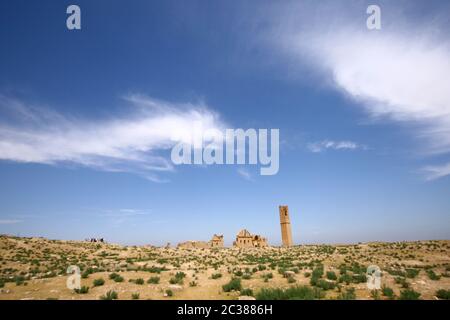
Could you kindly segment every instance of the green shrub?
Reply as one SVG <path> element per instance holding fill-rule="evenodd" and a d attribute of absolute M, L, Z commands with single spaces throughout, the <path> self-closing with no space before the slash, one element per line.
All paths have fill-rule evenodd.
<path fill-rule="evenodd" d="M 160 277 L 154 276 L 156 277 L 150 277 L 147 281 L 147 283 L 152 284 L 158 284 L 160 280 Z"/>
<path fill-rule="evenodd" d="M 379 300 L 380 298 L 379 290 L 372 290 L 371 293 L 371 297 L 375 300 Z"/>
<path fill-rule="evenodd" d="M 295 283 L 296 281 L 296 279 L 294 277 L 290 276 L 287 278 L 288 283 Z"/>
<path fill-rule="evenodd" d="M 79 288 L 76 288 L 74 289 L 75 293 L 80 294 L 85 294 L 89 292 L 89 287 L 85 286 L 82 286 L 82 287 L 78 289 Z"/>
<path fill-rule="evenodd" d="M 120 275 L 116 273 L 112 273 L 109 275 L 109 279 L 113 280 Z"/>
<path fill-rule="evenodd" d="M 390 299 L 394 299 L 395 297 L 393 289 L 384 285 L 383 284 L 382 290 L 382 294 Z"/>
<path fill-rule="evenodd" d="M 124 278 L 122 276 L 118 275 L 113 279 L 115 282 L 123 282 L 124 280 Z"/>
<path fill-rule="evenodd" d="M 323 279 L 319 279 L 316 284 L 316 286 L 324 290 L 331 290 L 335 288 L 336 287 L 336 283 L 332 281 L 327 281 Z"/>
<path fill-rule="evenodd" d="M 420 270 L 416 269 L 409 268 L 411 269 L 406 269 L 406 277 L 409 278 L 414 278 L 419 274 Z"/>
<path fill-rule="evenodd" d="M 401 287 L 406 289 L 409 288 L 410 284 L 407 282 L 405 278 L 401 277 L 396 277 L 395 280 L 396 283 L 401 285 Z"/>
<path fill-rule="evenodd" d="M 243 275 L 242 278 L 242 279 L 247 280 L 251 279 L 251 274 L 247 273 Z"/>
<path fill-rule="evenodd" d="M 342 274 L 339 278 L 338 282 L 341 283 L 346 283 L 348 285 L 352 282 L 353 278 L 349 274 L 345 273 L 346 274 Z"/>
<path fill-rule="evenodd" d="M 441 289 L 436 292 L 436 296 L 440 299 L 446 300 L 450 300 L 450 290 Z"/>
<path fill-rule="evenodd" d="M 367 279 L 366 274 L 354 274 L 352 277 L 352 282 L 357 284 L 358 283 L 363 283 L 367 282 Z"/>
<path fill-rule="evenodd" d="M 118 295 L 117 292 L 111 290 L 109 291 L 104 295 L 100 296 L 100 299 L 103 300 L 114 300 L 118 299 Z"/>
<path fill-rule="evenodd" d="M 324 296 L 320 289 L 312 288 L 305 286 L 297 286 L 295 287 L 291 287 L 286 289 L 272 288 L 264 288 L 259 291 L 256 295 L 256 300 L 311 300 L 320 299 L 324 297 Z"/>
<path fill-rule="evenodd" d="M 103 278 L 97 278 L 99 279 L 95 279 L 93 282 L 93 286 L 95 287 L 104 285 L 105 281 Z"/>
<path fill-rule="evenodd" d="M 240 291 L 242 288 L 241 281 L 242 280 L 238 278 L 234 278 L 230 280 L 230 282 L 222 286 L 224 292 L 229 292 L 233 290 L 236 291 Z"/>
<path fill-rule="evenodd" d="M 197 282 L 193 281 L 192 280 L 189 284 L 190 287 L 195 287 L 199 284 Z"/>
<path fill-rule="evenodd" d="M 433 270 L 427 270 L 427 274 L 429 278 L 429 279 L 437 281 L 438 279 L 439 281 L 441 277 L 436 274 Z"/>
<path fill-rule="evenodd" d="M 183 272 L 177 272 L 174 277 L 172 277 L 169 281 L 169 283 L 174 284 L 183 284 L 183 279 L 185 278 L 186 274 Z"/>
<path fill-rule="evenodd" d="M 240 292 L 241 295 L 246 296 L 253 296 L 253 290 L 248 288 L 244 289 L 243 288 Z"/>
<path fill-rule="evenodd" d="M 417 292 L 412 289 L 407 289 L 401 291 L 399 299 L 402 300 L 419 300 L 419 298 L 421 294 Z"/>
<path fill-rule="evenodd" d="M 258 266 L 258 270 L 261 271 L 266 270 L 266 266 L 261 264 L 259 265 Z"/>
<path fill-rule="evenodd" d="M 140 298 L 140 294 L 138 293 L 132 293 L 131 297 L 132 297 L 133 300 L 139 300 Z"/>
<path fill-rule="evenodd" d="M 166 293 L 168 297 L 172 297 L 173 295 L 173 291 L 169 289 L 168 289 L 164 292 Z"/>
<path fill-rule="evenodd" d="M 220 273 L 214 273 L 216 274 L 212 274 L 211 278 L 214 279 L 218 279 L 222 277 L 222 274 Z"/>
<path fill-rule="evenodd" d="M 336 276 L 335 272 L 331 271 L 328 271 L 326 274 L 327 279 L 332 280 L 337 280 L 337 276 Z"/>
<path fill-rule="evenodd" d="M 144 279 L 140 278 L 139 278 L 135 280 L 135 284 L 139 285 L 143 285 L 144 283 Z"/>
<path fill-rule="evenodd" d="M 340 293 L 337 298 L 339 300 L 355 300 L 356 298 L 355 289 L 353 288 L 349 288 L 344 292 Z"/>
<path fill-rule="evenodd" d="M 319 266 L 315 268 L 312 272 L 312 277 L 315 278 L 321 278 L 324 274 L 324 270 L 323 266 Z"/>

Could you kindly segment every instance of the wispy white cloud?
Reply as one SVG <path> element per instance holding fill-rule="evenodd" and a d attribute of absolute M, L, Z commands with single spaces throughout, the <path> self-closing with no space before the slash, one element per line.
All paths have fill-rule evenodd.
<path fill-rule="evenodd" d="M 129 217 L 144 216 L 149 215 L 149 212 L 137 209 L 119 209 L 117 210 L 103 210 L 105 211 L 100 214 L 100 216 L 107 217 L 117 217 L 122 218 Z"/>
<path fill-rule="evenodd" d="M 427 180 L 433 180 L 450 175 L 450 162 L 446 164 L 433 166 L 426 166 L 421 170 L 425 173 L 426 179 Z"/>
<path fill-rule="evenodd" d="M 324 140 L 317 142 L 310 143 L 306 146 L 311 152 L 315 153 L 319 153 L 328 150 L 326 149 L 339 150 L 349 150 L 362 149 L 364 150 L 368 148 L 364 145 L 362 145 L 352 141 L 340 141 Z"/>
<path fill-rule="evenodd" d="M 5 160 L 28 163 L 37 163 L 53 165 L 74 164 L 100 170 L 115 172 L 129 172 L 141 175 L 153 181 L 160 182 L 167 181 L 157 173 L 175 171 L 171 161 L 162 153 L 172 147 L 176 140 L 189 143 L 194 125 L 200 123 L 204 129 L 222 129 L 224 126 L 218 115 L 202 103 L 196 104 L 177 104 L 155 99 L 141 95 L 129 95 L 123 99 L 132 107 L 126 116 L 118 116 L 102 120 L 87 120 L 63 115 L 50 110 L 31 106 L 21 101 L 0 95 L 0 108 L 8 111 L 11 116 L 0 121 L 0 160 Z"/>
<path fill-rule="evenodd" d="M 245 179 L 252 182 L 253 178 L 251 174 L 247 169 L 243 168 L 239 168 L 237 171 L 240 176 Z"/>
<path fill-rule="evenodd" d="M 23 222 L 22 220 L 16 219 L 0 219 L 0 224 L 15 224 Z"/>
<path fill-rule="evenodd" d="M 346 12 L 342 3 L 335 5 L 332 1 L 323 6 L 320 11 L 316 6 L 313 12 L 321 12 L 320 16 L 311 14 L 311 8 L 293 7 L 283 15 L 283 21 L 275 21 L 270 39 L 273 46 L 289 56 L 296 65 L 304 69 L 312 66 L 317 74 L 328 83 L 359 103 L 371 118 L 378 121 L 387 120 L 407 125 L 419 143 L 418 151 L 425 156 L 450 153 L 450 39 L 443 30 L 448 30 L 448 25 L 435 23 L 438 19 L 433 20 L 428 26 L 419 25 L 416 20 L 409 23 L 399 11 L 396 17 L 378 31 L 368 31 L 362 19 L 353 19 Z M 428 168 L 447 168 L 450 163 Z M 402 21 L 397 26 L 392 21 Z M 450 174 L 445 170 L 440 170 L 441 173 Z M 432 174 L 436 178 L 443 176 Z M 387 9 L 381 11 L 383 16 Z"/>

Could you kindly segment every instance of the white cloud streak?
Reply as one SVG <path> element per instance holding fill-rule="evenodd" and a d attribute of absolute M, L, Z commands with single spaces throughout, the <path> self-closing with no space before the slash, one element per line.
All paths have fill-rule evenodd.
<path fill-rule="evenodd" d="M 328 150 L 326 149 L 339 150 L 352 150 L 361 149 L 365 150 L 366 146 L 358 144 L 358 143 L 350 141 L 340 141 L 324 140 L 317 142 L 310 143 L 306 146 L 311 152 L 315 153 L 319 153 Z"/>
<path fill-rule="evenodd" d="M 203 104 L 175 104 L 140 95 L 130 95 L 123 98 L 133 107 L 128 115 L 102 120 L 91 120 L 77 119 L 51 111 L 27 105 L 21 101 L 0 95 L 0 107 L 11 112 L 15 121 L 0 121 L 0 159 L 26 163 L 38 163 L 52 165 L 74 164 L 104 171 L 135 173 L 155 182 L 165 182 L 159 175 L 163 172 L 173 172 L 174 168 L 168 156 L 161 155 L 177 141 L 190 142 L 192 131 L 195 123 L 200 123 L 205 130 L 210 128 L 219 130 L 224 127 L 218 115 Z"/>
<path fill-rule="evenodd" d="M 250 172 L 247 170 L 243 168 L 239 168 L 237 171 L 240 176 L 246 180 L 251 181 L 253 180 L 253 178 Z"/>
<path fill-rule="evenodd" d="M 13 224 L 21 223 L 22 221 L 23 220 L 13 219 L 0 219 L 0 225 Z"/>

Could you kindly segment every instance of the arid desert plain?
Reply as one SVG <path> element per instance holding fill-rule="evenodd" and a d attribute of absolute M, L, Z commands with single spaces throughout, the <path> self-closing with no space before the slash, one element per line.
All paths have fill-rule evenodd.
<path fill-rule="evenodd" d="M 450 299 L 450 240 L 383 243 L 361 243 L 349 245 L 299 245 L 288 248 L 278 247 L 254 248 L 173 248 L 146 246 L 125 246 L 106 243 L 94 243 L 83 241 L 68 241 L 0 236 L 0 299 L 30 300 L 35 299 L 167 299 L 326 299 Z M 368 265 L 377 265 L 381 271 L 381 288 L 377 290 L 367 288 L 367 269 Z M 67 285 L 67 268 L 72 265 L 80 268 L 81 288 L 69 289 Z"/>

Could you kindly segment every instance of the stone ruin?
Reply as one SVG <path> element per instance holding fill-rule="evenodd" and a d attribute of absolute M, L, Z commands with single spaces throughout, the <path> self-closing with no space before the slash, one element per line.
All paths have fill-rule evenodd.
<path fill-rule="evenodd" d="M 193 249 L 196 248 L 219 248 L 224 246 L 223 235 L 218 235 L 214 234 L 211 240 L 207 242 L 205 241 L 188 241 L 182 242 L 177 245 L 177 248 Z"/>
<path fill-rule="evenodd" d="M 252 235 L 248 230 L 244 229 L 237 234 L 236 239 L 233 243 L 233 246 L 241 248 L 256 248 L 267 247 L 268 245 L 267 240 L 266 238 L 259 235 Z"/>

